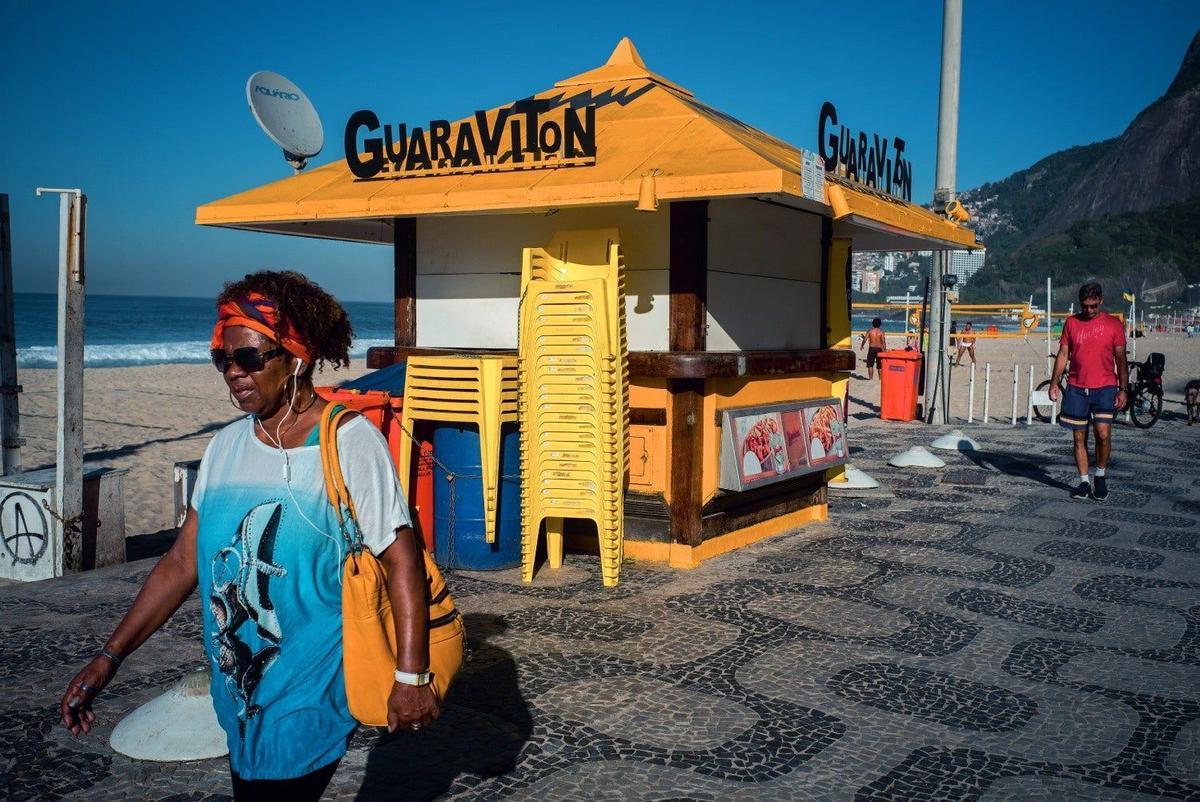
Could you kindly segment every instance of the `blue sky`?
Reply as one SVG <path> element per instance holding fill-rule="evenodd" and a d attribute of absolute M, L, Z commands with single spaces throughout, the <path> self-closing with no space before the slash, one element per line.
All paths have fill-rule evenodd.
<path fill-rule="evenodd" d="M 602 63 L 623 34 L 632 37 L 649 67 L 693 91 L 699 99 L 803 148 L 815 149 L 817 112 L 827 98 L 852 127 L 906 139 L 914 170 L 913 199 L 924 202 L 931 196 L 935 161 L 941 2 L 636 3 L 530 6 L 495 3 L 436 4 L 32 2 L 0 0 L 0 191 L 11 195 L 16 290 L 53 291 L 57 256 L 57 200 L 33 196 L 37 185 L 82 187 L 89 197 L 88 264 L 89 292 L 200 296 L 214 294 L 223 282 L 264 266 L 298 268 L 347 300 L 379 300 L 391 291 L 390 252 L 385 248 L 196 227 L 195 206 L 290 174 L 277 149 L 258 129 L 245 105 L 246 77 L 260 68 L 283 72 L 305 90 L 323 117 L 328 145 L 316 164 L 338 159 L 344 120 L 357 108 L 371 108 L 398 121 L 456 118 L 548 88 L 554 81 Z M 960 189 L 999 179 L 1057 150 L 1118 135 L 1137 112 L 1164 92 L 1200 22 L 1200 4 L 1192 0 L 1141 2 L 965 2 L 958 181 Z"/>

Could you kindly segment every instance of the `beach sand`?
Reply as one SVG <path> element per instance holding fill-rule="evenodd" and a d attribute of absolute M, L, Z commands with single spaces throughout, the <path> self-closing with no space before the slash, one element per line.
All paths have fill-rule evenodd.
<path fill-rule="evenodd" d="M 1026 339 L 979 339 L 976 344 L 974 420 L 979 423 L 983 412 L 985 365 L 991 363 L 990 423 L 1010 423 L 1012 414 L 1013 368 L 1019 368 L 1017 412 L 1020 423 L 1026 419 L 1029 367 L 1033 366 L 1034 387 L 1048 378 L 1045 335 Z M 1137 340 L 1135 361 L 1144 361 L 1151 352 L 1162 352 L 1166 359 L 1164 382 L 1165 397 L 1162 417 L 1157 425 L 1187 425 L 1182 396 L 1188 380 L 1200 378 L 1200 336 L 1188 340 L 1184 335 L 1151 333 Z M 858 352 L 859 360 L 851 384 L 851 433 L 854 421 L 877 419 L 880 399 L 880 386 L 878 370 L 874 381 L 866 381 L 865 350 Z M 964 352 L 962 366 L 952 368 L 950 382 L 950 409 L 953 422 L 966 422 L 968 415 L 970 368 L 970 356 Z M 889 347 L 903 348 L 903 336 L 888 336 Z M 1052 344 L 1055 354 L 1059 343 L 1056 338 Z M 952 361 L 957 352 L 955 348 L 951 353 Z"/>
<path fill-rule="evenodd" d="M 178 461 L 200 459 L 213 433 L 242 414 L 232 405 L 222 379 L 209 364 L 180 364 L 119 368 L 85 369 L 84 410 L 85 464 L 127 468 L 124 486 L 127 537 L 160 532 L 174 527 L 173 466 Z M 24 469 L 54 466 L 56 429 L 56 372 L 48 369 L 21 369 L 18 380 L 25 390 L 20 396 L 21 434 L 28 441 L 20 453 Z M 365 360 L 356 359 L 348 370 L 328 371 L 318 377 L 318 384 L 334 384 L 366 373 Z"/>
<path fill-rule="evenodd" d="M 231 405 L 221 379 L 209 365 L 164 365 L 143 367 L 87 369 L 85 373 L 85 450 L 87 463 L 128 469 L 124 487 L 127 537 L 155 533 L 173 528 L 172 468 L 175 462 L 200 458 L 212 434 L 240 414 Z M 979 340 L 977 346 L 975 417 L 977 422 L 982 414 L 984 363 L 992 363 L 991 413 L 994 425 L 1007 424 L 1011 415 L 1012 370 L 1020 367 L 1018 414 L 1024 417 L 1029 364 L 1034 366 L 1035 385 L 1045 378 L 1045 340 L 1032 337 L 1028 340 Z M 55 441 L 55 373 L 51 370 L 21 370 L 19 380 L 25 389 L 20 398 L 22 435 L 28 439 L 21 458 L 26 469 L 53 465 Z M 1187 380 L 1200 377 L 1200 337 L 1188 340 L 1181 335 L 1152 334 L 1138 340 L 1138 359 L 1156 350 L 1166 354 L 1165 386 L 1167 397 L 1160 426 L 1185 426 L 1182 392 Z M 878 421 L 879 381 L 867 382 L 863 353 L 851 384 L 851 438 L 866 425 L 903 425 Z M 966 422 L 969 367 L 954 368 L 951 382 L 952 416 Z M 317 383 L 334 383 L 366 373 L 364 360 L 359 359 L 347 370 L 326 373 Z M 892 337 L 890 345 L 901 346 L 902 338 Z"/>

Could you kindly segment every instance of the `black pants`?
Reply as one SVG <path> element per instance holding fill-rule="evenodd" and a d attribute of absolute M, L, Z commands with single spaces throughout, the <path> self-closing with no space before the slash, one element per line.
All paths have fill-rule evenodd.
<path fill-rule="evenodd" d="M 235 802 L 318 802 L 331 780 L 340 761 L 335 762 L 300 777 L 283 780 L 245 780 L 231 770 L 232 783 Z"/>

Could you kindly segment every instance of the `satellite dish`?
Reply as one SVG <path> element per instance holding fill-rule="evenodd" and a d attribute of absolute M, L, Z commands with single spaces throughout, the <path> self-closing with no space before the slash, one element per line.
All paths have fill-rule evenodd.
<path fill-rule="evenodd" d="M 316 110 L 302 91 L 284 76 L 268 71 L 260 71 L 249 77 L 246 89 L 248 104 L 257 122 L 270 139 L 283 149 L 285 158 L 298 173 L 305 168 L 308 159 L 318 154 L 323 146 L 323 128 Z"/>

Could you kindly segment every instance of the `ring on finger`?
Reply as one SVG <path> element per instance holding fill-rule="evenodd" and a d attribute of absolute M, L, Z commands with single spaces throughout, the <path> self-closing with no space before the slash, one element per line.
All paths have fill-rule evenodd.
<path fill-rule="evenodd" d="M 93 687 L 84 683 L 79 683 L 77 686 L 80 691 L 89 692 L 93 690 Z"/>

